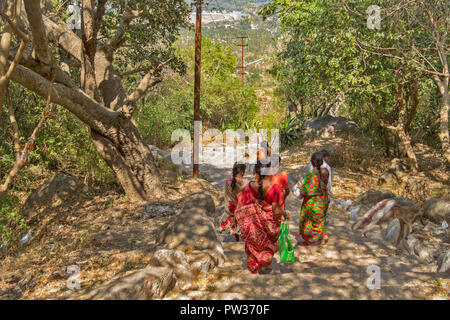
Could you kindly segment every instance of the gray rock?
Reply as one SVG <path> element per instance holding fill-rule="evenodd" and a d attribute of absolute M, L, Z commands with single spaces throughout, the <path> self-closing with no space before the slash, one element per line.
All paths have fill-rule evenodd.
<path fill-rule="evenodd" d="M 415 247 L 419 242 L 419 240 L 415 237 L 412 235 L 408 235 L 407 238 L 402 240 L 400 246 L 404 249 L 410 254 L 413 255 L 415 254 Z"/>
<path fill-rule="evenodd" d="M 387 224 L 394 218 L 393 208 L 397 202 L 392 199 L 385 199 L 376 204 L 368 210 L 360 217 L 355 222 L 352 226 L 352 230 L 362 230 L 363 234 L 374 229 L 378 229 Z"/>
<path fill-rule="evenodd" d="M 430 248 L 424 244 L 425 243 L 419 241 L 415 246 L 414 248 L 414 252 L 421 262 L 425 263 L 429 263 L 428 264 L 433 262 L 433 254 Z"/>
<path fill-rule="evenodd" d="M 359 204 L 355 206 L 351 206 L 349 209 L 350 213 L 349 218 L 351 221 L 355 221 L 362 215 L 370 209 L 370 208 L 363 205 L 361 204 Z"/>
<path fill-rule="evenodd" d="M 400 222 L 396 219 L 395 219 L 390 222 L 386 228 L 382 230 L 383 236 L 385 241 L 390 242 L 388 243 L 396 244 L 397 241 L 400 233 Z"/>
<path fill-rule="evenodd" d="M 442 224 L 439 228 L 439 230 L 446 230 L 449 226 L 446 220 L 445 219 L 442 223 Z"/>
<path fill-rule="evenodd" d="M 353 203 L 353 201 L 348 199 L 341 199 L 337 200 L 337 199 L 333 201 L 332 200 L 331 206 L 337 209 L 347 211 L 349 208 Z"/>
<path fill-rule="evenodd" d="M 205 192 L 201 192 L 190 196 L 185 199 L 183 208 L 179 214 L 170 218 L 169 223 L 162 229 L 157 238 L 157 243 L 164 248 L 183 251 L 188 250 L 208 250 L 213 253 L 220 263 L 224 260 L 224 255 L 222 245 L 218 238 L 214 224 L 215 206 L 213 198 Z"/>
<path fill-rule="evenodd" d="M 445 253 L 441 253 L 438 259 L 438 263 L 437 272 L 440 273 L 450 273 L 450 250 L 448 249 Z"/>
<path fill-rule="evenodd" d="M 416 206 L 415 202 L 411 199 L 403 197 L 395 197 L 394 200 L 396 200 L 397 204 L 400 206 L 405 207 L 409 207 Z"/>
<path fill-rule="evenodd" d="M 24 236 L 21 239 L 22 244 L 27 245 L 32 239 L 32 235 L 31 231 L 29 232 Z"/>
<path fill-rule="evenodd" d="M 153 204 L 146 206 L 146 207 L 142 214 L 142 217 L 148 219 L 146 218 L 165 217 L 175 215 L 177 212 L 176 208 L 173 207 L 169 205 L 159 204 Z"/>
<path fill-rule="evenodd" d="M 70 197 L 79 193 L 87 191 L 87 188 L 78 178 L 61 173 L 57 173 L 51 178 L 45 182 L 37 189 L 33 191 L 27 199 L 24 205 L 23 215 L 28 216 L 31 212 L 31 211 L 41 207 L 45 207 L 52 206 L 57 200 L 64 201 Z"/>
<path fill-rule="evenodd" d="M 450 198 L 433 198 L 427 200 L 424 204 L 423 209 L 425 217 L 431 221 L 437 224 L 442 224 L 443 220 L 450 221 Z"/>
<path fill-rule="evenodd" d="M 358 218 L 358 214 L 357 216 L 356 212 L 351 212 L 349 216 L 349 220 L 352 221 L 356 221 Z"/>
<path fill-rule="evenodd" d="M 424 263 L 432 263 L 434 259 L 434 256 L 430 248 L 427 246 L 422 242 L 412 235 L 408 235 L 407 239 L 403 239 L 401 243 L 401 247 L 406 250 L 409 254 L 416 256 L 419 260 L 420 261 Z"/>
<path fill-rule="evenodd" d="M 176 279 L 173 270 L 169 268 L 149 266 L 149 267 L 120 278 L 112 280 L 98 288 L 90 292 L 86 296 L 87 299 L 102 300 L 138 300 L 161 299 L 176 285 Z"/>
<path fill-rule="evenodd" d="M 362 132 L 361 128 L 354 122 L 350 120 L 343 117 L 334 117 L 330 115 L 320 117 L 305 121 L 301 127 L 303 139 L 332 138 L 338 136 L 345 133 L 349 133 L 355 135 L 357 135 Z"/>

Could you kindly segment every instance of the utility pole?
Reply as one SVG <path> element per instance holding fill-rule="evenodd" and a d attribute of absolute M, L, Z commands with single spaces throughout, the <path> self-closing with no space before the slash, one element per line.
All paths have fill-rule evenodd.
<path fill-rule="evenodd" d="M 195 70 L 194 93 L 194 135 L 193 158 L 193 177 L 198 179 L 199 175 L 199 147 L 200 149 L 199 141 L 200 143 L 199 134 L 198 129 L 202 130 L 201 129 L 200 114 L 200 90 L 201 68 L 201 44 L 202 36 L 201 32 L 202 4 L 202 0 L 196 0 L 196 21 L 195 44 Z"/>
<path fill-rule="evenodd" d="M 241 39 L 241 44 L 236 45 L 239 46 L 240 46 L 242 50 L 242 54 L 241 67 L 240 65 L 241 71 L 241 75 L 242 83 L 244 83 L 245 70 L 246 68 L 244 61 L 244 47 L 248 47 L 248 44 L 244 44 L 244 39 L 248 39 L 248 37 L 246 36 L 240 36 L 242 37 L 237 37 L 237 39 Z"/>

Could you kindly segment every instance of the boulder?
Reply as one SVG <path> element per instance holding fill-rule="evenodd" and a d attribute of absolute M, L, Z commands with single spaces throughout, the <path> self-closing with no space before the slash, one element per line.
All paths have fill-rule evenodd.
<path fill-rule="evenodd" d="M 323 139 L 333 138 L 341 134 L 346 133 L 357 135 L 363 131 L 355 122 L 343 117 L 334 117 L 330 115 L 326 116 L 320 117 L 305 121 L 302 126 L 302 132 L 303 138 L 308 139 L 324 138 Z"/>
<path fill-rule="evenodd" d="M 364 205 L 360 204 L 356 205 L 349 208 L 350 213 L 349 217 L 350 221 L 356 221 L 359 217 L 360 216 L 369 210 L 370 208 Z"/>
<path fill-rule="evenodd" d="M 423 208 L 424 216 L 431 221 L 437 224 L 441 224 L 445 220 L 450 223 L 450 198 L 432 198 L 425 201 Z"/>
<path fill-rule="evenodd" d="M 87 299 L 162 299 L 178 282 L 178 285 L 191 281 L 200 273 L 206 273 L 224 261 L 225 257 L 222 246 L 217 237 L 213 222 L 215 211 L 215 205 L 212 197 L 203 191 L 192 195 L 184 199 L 183 208 L 179 214 L 171 217 L 169 221 L 161 230 L 157 238 L 158 248 L 150 260 L 148 267 L 132 274 L 109 282 L 88 294 Z M 94 237 L 97 241 L 120 241 L 121 235 L 114 233 L 102 232 Z"/>
<path fill-rule="evenodd" d="M 149 219 L 157 217 L 164 217 L 176 215 L 177 211 L 178 210 L 174 207 L 169 205 L 161 204 L 152 204 L 146 206 L 142 213 L 142 217 L 146 219 Z"/>
<path fill-rule="evenodd" d="M 155 252 L 150 261 L 149 264 L 156 267 L 167 267 L 173 270 L 178 280 L 192 280 L 195 275 L 193 271 L 189 265 L 189 258 L 184 252 L 175 250 L 167 249 L 160 249 Z"/>
<path fill-rule="evenodd" d="M 103 285 L 87 294 L 84 298 L 86 299 L 103 300 L 140 300 L 161 299 L 176 285 L 176 279 L 173 270 L 169 268 L 149 266 L 148 267 L 123 277 L 109 281 Z"/>
<path fill-rule="evenodd" d="M 192 248 L 200 250 L 207 249 L 215 249 L 218 239 L 214 227 L 214 222 L 215 206 L 213 198 L 208 194 L 204 192 L 200 192 L 190 196 L 185 199 L 183 208 L 180 213 L 172 218 L 158 236 L 158 243 L 167 246 L 171 249 L 179 249 Z"/>
<path fill-rule="evenodd" d="M 384 224 L 388 224 L 394 217 L 394 208 L 396 204 L 396 201 L 392 199 L 386 199 L 377 203 L 373 206 L 351 226 L 353 230 L 361 230 L 364 234 L 369 231 L 378 227 L 380 227 Z"/>
<path fill-rule="evenodd" d="M 395 245 L 397 244 L 398 239 L 400 235 L 401 228 L 400 224 L 400 220 L 395 219 L 390 222 L 386 228 L 382 230 L 384 240 Z"/>
<path fill-rule="evenodd" d="M 406 238 L 401 241 L 400 247 L 408 252 L 409 254 L 414 255 L 415 253 L 415 249 L 416 245 L 420 242 L 417 238 L 410 234 Z"/>
<path fill-rule="evenodd" d="M 404 207 L 416 207 L 416 206 L 415 202 L 411 199 L 403 197 L 395 197 L 394 199 L 399 206 Z"/>
<path fill-rule="evenodd" d="M 434 255 L 430 248 L 427 246 L 413 235 L 409 234 L 406 238 L 402 240 L 400 247 L 405 250 L 411 255 L 413 255 L 417 257 L 420 262 L 425 263 L 432 263 L 434 259 Z"/>
<path fill-rule="evenodd" d="M 357 200 L 358 203 L 366 206 L 367 207 L 372 207 L 381 201 L 386 199 L 390 199 L 395 198 L 395 196 L 392 192 L 385 190 L 375 190 L 371 189 L 359 196 Z"/>
<path fill-rule="evenodd" d="M 414 250 L 414 252 L 421 262 L 425 263 L 429 263 L 428 264 L 433 262 L 433 254 L 431 250 L 431 249 L 422 242 L 418 242 L 415 247 Z"/>
<path fill-rule="evenodd" d="M 337 199 L 333 201 L 332 201 L 330 205 L 332 207 L 340 210 L 347 211 L 353 203 L 353 201 L 349 199 Z"/>
<path fill-rule="evenodd" d="M 450 251 L 449 249 L 445 252 L 440 254 L 438 259 L 438 263 L 437 272 L 440 273 L 445 273 L 449 274 L 450 272 Z"/>
<path fill-rule="evenodd" d="M 380 177 L 378 181 L 378 184 L 391 184 L 396 183 L 401 181 L 406 177 L 408 176 L 408 173 L 410 169 L 408 165 L 406 164 L 401 160 L 397 158 L 393 158 L 395 159 L 392 159 L 390 164 L 388 168 Z"/>
<path fill-rule="evenodd" d="M 216 229 L 214 224 L 215 220 L 215 206 L 213 198 L 207 192 L 202 192 L 191 195 L 184 200 L 184 204 L 180 213 L 173 217 L 157 236 L 157 243 L 162 248 L 176 250 L 185 252 L 202 251 L 207 251 L 213 258 L 215 265 L 222 263 L 225 257 L 221 243 L 217 236 Z"/>
<path fill-rule="evenodd" d="M 24 205 L 23 215 L 28 216 L 31 212 L 31 211 L 41 207 L 51 206 L 55 204 L 59 204 L 71 197 L 82 192 L 87 192 L 87 187 L 78 178 L 61 173 L 57 173 L 51 178 L 42 184 L 40 187 L 33 191 L 27 199 Z"/>

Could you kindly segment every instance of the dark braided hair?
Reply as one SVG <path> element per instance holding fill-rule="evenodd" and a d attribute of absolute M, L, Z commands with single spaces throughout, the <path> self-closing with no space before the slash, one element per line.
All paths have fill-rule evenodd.
<path fill-rule="evenodd" d="M 311 158 L 311 163 L 313 166 L 314 167 L 320 170 L 321 165 L 322 167 L 323 161 L 323 156 L 322 152 L 317 152 L 313 154 Z"/>
<path fill-rule="evenodd" d="M 264 199 L 263 187 L 262 183 L 266 175 L 263 175 L 262 173 L 264 168 L 270 168 L 271 166 L 271 162 L 264 164 L 260 161 L 259 160 L 255 166 L 255 173 L 259 175 L 259 179 L 258 182 L 259 186 L 258 195 L 258 200 L 261 201 Z"/>
<path fill-rule="evenodd" d="M 235 162 L 234 167 L 233 165 L 232 176 L 233 176 L 231 184 L 231 187 L 233 190 L 236 185 L 236 176 L 241 172 L 245 172 L 246 168 L 246 165 L 242 163 Z"/>

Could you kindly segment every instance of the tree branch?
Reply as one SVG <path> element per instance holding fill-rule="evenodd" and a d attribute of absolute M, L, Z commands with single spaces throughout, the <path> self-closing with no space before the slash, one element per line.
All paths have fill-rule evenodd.
<path fill-rule="evenodd" d="M 0 78 L 0 86 L 4 85 L 8 82 L 11 75 L 15 68 L 18 64 L 23 54 L 23 52 L 26 46 L 26 42 L 22 40 L 20 44 L 19 48 L 16 54 L 14 59 L 10 65 L 6 73 L 1 77 Z"/>
<path fill-rule="evenodd" d="M 106 108 L 88 96 L 82 90 L 75 88 L 71 88 L 55 82 L 54 89 L 50 95 L 51 102 L 58 104 L 66 108 L 82 121 L 87 124 L 93 129 L 101 133 L 105 134 L 114 127 L 119 114 Z M 22 65 L 18 65 L 13 72 L 11 76 L 12 80 L 35 92 L 42 97 L 47 97 L 50 81 Z M 95 119 L 102 119 L 101 121 Z"/>
<path fill-rule="evenodd" d="M 376 47 L 374 47 L 370 45 L 360 43 L 356 38 L 355 41 L 357 45 L 360 49 L 373 54 L 377 55 L 396 59 L 400 61 L 407 62 L 413 62 L 419 70 L 427 74 L 431 75 L 435 75 L 443 77 L 449 77 L 450 75 L 445 73 L 429 70 L 423 67 L 421 63 L 415 59 L 411 58 L 407 58 L 388 53 L 386 53 L 375 51 L 369 50 L 365 48 L 362 47 L 365 46 L 377 49 Z M 378 48 L 379 49 L 387 49 L 385 48 Z"/>
<path fill-rule="evenodd" d="M 29 36 L 21 31 L 20 29 L 15 22 L 10 19 L 7 15 L 1 12 L 0 11 L 0 16 L 9 24 L 15 34 L 23 41 L 28 42 L 29 40 Z"/>
<path fill-rule="evenodd" d="M 159 78 L 153 79 L 154 74 L 160 70 L 174 58 L 171 58 L 165 61 L 155 68 L 151 70 L 143 77 L 138 86 L 136 90 L 128 97 L 127 98 L 127 104 L 135 104 L 138 100 L 144 96 L 148 89 L 154 86 L 162 81 L 163 80 Z M 131 112 L 131 115 L 134 111 L 134 108 Z"/>
<path fill-rule="evenodd" d="M 39 0 L 26 0 L 24 2 L 27 15 L 35 48 L 36 54 L 40 61 L 47 65 L 51 65 L 53 61 L 53 57 L 49 48 L 43 20 L 41 11 L 40 2 Z"/>
<path fill-rule="evenodd" d="M 18 174 L 21 169 L 26 165 L 28 158 L 29 151 L 33 148 L 34 142 L 38 133 L 45 121 L 49 118 L 48 114 L 48 110 L 50 102 L 50 97 L 53 85 L 53 83 L 50 83 L 50 87 L 48 90 L 48 95 L 46 105 L 44 111 L 40 120 L 34 129 L 23 149 L 20 152 L 20 135 L 18 126 L 15 118 L 14 111 L 12 106 L 11 99 L 8 106 L 10 118 L 13 127 L 14 133 L 15 152 L 15 156 L 16 156 L 14 165 L 7 177 L 5 182 L 0 186 L 0 201 L 8 190 L 12 182 Z"/>

